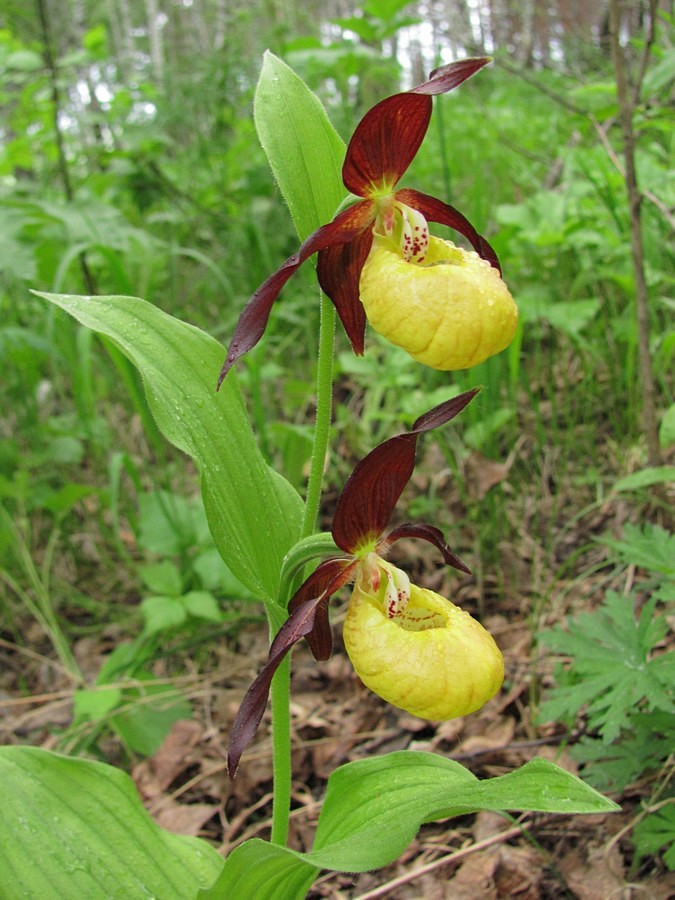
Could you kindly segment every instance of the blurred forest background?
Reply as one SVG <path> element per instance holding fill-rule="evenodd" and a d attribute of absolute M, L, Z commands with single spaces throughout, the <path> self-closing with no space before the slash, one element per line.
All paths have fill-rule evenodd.
<path fill-rule="evenodd" d="M 484 391 L 452 430 L 426 442 L 413 489 L 401 501 L 400 518 L 435 521 L 474 572 L 470 579 L 439 570 L 435 554 L 410 546 L 401 560 L 421 584 L 441 590 L 489 624 L 508 660 L 505 692 L 477 717 L 439 728 L 412 722 L 364 693 L 340 654 L 319 672 L 297 652 L 294 721 L 298 761 L 297 845 L 306 842 L 326 773 L 347 758 L 415 744 L 460 757 L 480 773 L 502 773 L 535 753 L 548 753 L 621 801 L 625 812 L 602 824 L 548 819 L 516 855 L 481 857 L 493 897 L 513 896 L 499 871 L 529 879 L 532 896 L 608 897 L 632 884 L 666 898 L 675 862 L 674 707 L 660 660 L 673 658 L 667 606 L 675 600 L 673 326 L 673 0 L 367 0 L 258 0 L 4 0 L 0 26 L 0 739 L 97 756 L 133 770 L 159 820 L 228 845 L 265 829 L 270 760 L 263 737 L 234 787 L 224 779 L 223 748 L 237 703 L 267 652 L 262 612 L 222 563 L 208 535 L 195 471 L 157 432 L 136 374 L 117 350 L 31 295 L 30 291 L 137 295 L 227 341 L 247 297 L 298 245 L 255 132 L 251 103 L 263 53 L 268 47 L 298 72 L 319 96 L 344 140 L 373 102 L 423 80 L 436 65 L 469 55 L 492 55 L 494 64 L 449 96 L 436 99 L 430 131 L 404 182 L 456 205 L 495 246 L 523 321 L 513 347 L 468 373 L 427 372 L 370 333 L 365 357 L 356 359 L 339 335 L 332 453 L 325 516 L 356 459 L 454 391 L 483 383 Z M 263 452 L 302 492 L 310 449 L 319 303 L 311 266 L 288 283 L 264 343 L 242 363 L 239 373 Z M 487 835 L 485 820 L 470 818 L 420 838 L 419 854 Z M 181 746 L 154 796 L 146 782 L 148 759 L 166 746 Z M 315 896 L 355 896 L 390 876 L 327 881 Z"/>

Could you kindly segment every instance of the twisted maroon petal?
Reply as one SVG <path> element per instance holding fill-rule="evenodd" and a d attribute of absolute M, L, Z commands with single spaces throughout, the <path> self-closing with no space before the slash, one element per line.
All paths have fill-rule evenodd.
<path fill-rule="evenodd" d="M 243 752 L 257 731 L 265 709 L 273 676 L 285 656 L 300 639 L 314 633 L 316 618 L 321 608 L 326 606 L 328 598 L 351 578 L 355 567 L 359 563 L 349 560 L 339 559 L 322 562 L 291 599 L 292 610 L 271 644 L 267 662 L 246 693 L 232 727 L 228 752 L 228 771 L 231 778 L 235 775 Z M 315 644 L 320 653 L 326 653 L 326 630 L 328 637 L 327 655 L 316 658 L 326 658 L 330 653 L 331 638 L 326 615 L 325 621 L 316 626 Z"/>
<path fill-rule="evenodd" d="M 436 68 L 430 75 L 429 80 L 413 88 L 412 92 L 423 94 L 434 95 L 447 92 L 458 86 L 491 61 L 489 57 L 480 57 L 461 60 Z"/>
<path fill-rule="evenodd" d="M 443 425 L 454 417 L 473 399 L 479 389 L 473 389 L 439 405 L 417 419 L 410 432 L 391 438 L 378 446 L 359 462 L 346 482 L 338 503 L 332 525 L 332 535 L 338 547 L 351 554 L 365 544 L 378 539 L 384 530 L 393 512 L 395 506 L 414 469 L 417 439 L 421 434 Z"/>
<path fill-rule="evenodd" d="M 427 220 L 444 224 L 454 229 L 466 237 L 478 254 L 501 273 L 501 267 L 495 251 L 484 237 L 478 233 L 465 216 L 453 207 L 436 198 L 413 189 L 402 189 L 396 192 L 396 199 L 401 202 L 421 212 Z"/>
<path fill-rule="evenodd" d="M 415 538 L 425 540 L 439 549 L 446 564 L 450 565 L 470 575 L 470 570 L 466 565 L 452 550 L 446 542 L 441 530 L 428 524 L 405 523 L 393 529 L 378 543 L 378 551 L 385 552 L 389 546 L 401 538 Z"/>
<path fill-rule="evenodd" d="M 306 239 L 297 253 L 287 259 L 254 293 L 241 314 L 230 344 L 218 381 L 219 387 L 234 362 L 256 345 L 265 331 L 273 303 L 284 285 L 300 266 L 312 255 L 318 251 L 334 246 L 348 243 L 360 235 L 372 220 L 372 204 L 368 202 L 358 202 L 341 213 L 331 222 L 319 228 Z"/>
<path fill-rule="evenodd" d="M 358 125 L 349 143 L 342 172 L 343 181 L 348 190 L 361 197 L 369 197 L 374 190 L 385 188 L 392 189 L 407 169 L 417 152 L 426 133 L 432 110 L 432 98 L 419 93 L 406 92 L 397 94 L 385 99 L 371 108 Z"/>
<path fill-rule="evenodd" d="M 255 734 L 262 718 L 266 705 L 272 678 L 283 659 L 293 645 L 312 629 L 318 599 L 306 602 L 294 610 L 294 614 L 286 621 L 277 634 L 270 648 L 268 660 L 261 671 L 248 690 L 240 707 L 232 727 L 228 752 L 228 769 L 230 777 L 234 777 L 243 751 Z"/>
<path fill-rule="evenodd" d="M 296 608 L 308 601 L 318 598 L 313 626 L 305 636 L 315 659 L 324 661 L 330 657 L 332 650 L 332 636 L 328 616 L 328 602 L 331 596 L 352 578 L 357 563 L 350 560 L 334 559 L 327 560 L 318 566 L 314 573 L 307 578 L 289 602 L 289 610 L 292 615 Z"/>
<path fill-rule="evenodd" d="M 317 277 L 322 288 L 332 301 L 354 350 L 357 355 L 362 355 L 364 351 L 366 318 L 359 291 L 360 275 L 371 248 L 373 239 L 372 229 L 369 228 L 348 244 L 343 244 L 320 251 L 318 256 Z"/>
<path fill-rule="evenodd" d="M 281 662 L 296 642 L 313 631 L 317 610 L 322 601 L 346 582 L 342 579 L 336 587 L 332 586 L 351 565 L 349 560 L 330 560 L 321 564 L 296 595 L 294 601 L 302 591 L 302 599 L 294 604 L 294 608 L 272 642 L 267 661 L 245 695 L 232 727 L 228 752 L 228 770 L 230 777 L 234 777 L 244 750 L 255 735 L 265 710 L 272 679 Z M 310 581 L 314 589 L 307 586 Z"/>

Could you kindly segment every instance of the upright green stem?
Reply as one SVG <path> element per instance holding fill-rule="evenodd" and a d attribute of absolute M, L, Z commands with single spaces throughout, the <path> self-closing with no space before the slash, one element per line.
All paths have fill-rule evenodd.
<path fill-rule="evenodd" d="M 317 401 L 314 438 L 304 515 L 302 537 L 308 537 L 315 529 L 320 503 L 326 454 L 329 440 L 332 410 L 333 372 L 335 324 L 336 317 L 335 310 L 331 302 L 326 296 L 322 295 L 321 300 L 319 345 L 317 371 Z"/>
<path fill-rule="evenodd" d="M 317 376 L 317 394 L 314 439 L 301 537 L 307 537 L 315 530 L 321 498 L 324 468 L 330 432 L 332 409 L 333 369 L 335 322 L 335 310 L 329 299 L 322 295 Z M 290 727 L 290 654 L 277 669 L 271 685 L 272 726 L 274 781 L 271 842 L 283 846 L 287 841 L 292 777 Z M 275 635 L 285 620 L 288 597 L 280 597 L 280 606 L 269 610 L 271 633 Z"/>
<path fill-rule="evenodd" d="M 292 771 L 290 725 L 290 689 L 291 657 L 289 653 L 280 664 L 272 680 L 270 693 L 272 718 L 273 768 L 273 801 L 271 842 L 285 847 L 287 841 L 291 791 Z M 270 618 L 270 637 L 274 636 L 283 623 L 285 616 L 281 608 L 268 607 L 268 614 Z"/>

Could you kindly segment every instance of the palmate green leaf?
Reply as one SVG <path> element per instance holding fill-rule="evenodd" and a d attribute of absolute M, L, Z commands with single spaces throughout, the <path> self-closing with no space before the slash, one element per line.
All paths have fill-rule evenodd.
<path fill-rule="evenodd" d="M 342 183 L 341 170 L 345 152 L 345 145 L 331 124 L 321 103 L 300 78 L 284 63 L 270 52 L 266 52 L 255 96 L 254 115 L 258 135 L 282 194 L 289 207 L 296 230 L 302 240 L 319 227 L 331 220 L 347 192 Z"/>
<path fill-rule="evenodd" d="M 193 590 L 183 596 L 182 600 L 189 615 L 195 619 L 215 623 L 220 623 L 224 618 L 217 601 L 213 594 L 209 591 Z"/>
<path fill-rule="evenodd" d="M 300 900 L 320 869 L 359 872 L 380 868 L 394 861 L 410 843 L 422 823 L 481 810 L 526 810 L 567 813 L 599 813 L 615 811 L 618 807 L 574 776 L 546 760 L 536 759 L 508 775 L 480 781 L 459 763 L 425 752 L 402 751 L 384 756 L 359 761 L 342 766 L 331 775 L 318 825 L 314 849 L 306 855 L 255 840 L 244 843 L 229 856 L 220 877 L 212 888 L 199 894 L 200 900 L 247 900 L 251 897 L 264 897 L 273 900 Z"/>
<path fill-rule="evenodd" d="M 642 527 L 628 523 L 624 527 L 622 539 L 618 540 L 605 535 L 596 540 L 601 543 L 615 550 L 626 564 L 632 564 L 652 572 L 657 572 L 675 579 L 675 535 L 658 525 L 647 523 Z"/>
<path fill-rule="evenodd" d="M 669 802 L 637 824 L 634 830 L 634 839 L 639 858 L 662 851 L 664 860 L 670 871 L 675 870 L 675 797 L 671 797 Z"/>
<path fill-rule="evenodd" d="M 187 555 L 197 547 L 210 544 L 210 534 L 206 515 L 203 504 L 198 497 L 187 497 L 167 491 L 158 490 L 141 494 L 138 498 L 138 545 L 145 550 L 165 557 Z M 167 590 L 160 591 L 152 588 L 157 593 L 175 593 Z"/>
<path fill-rule="evenodd" d="M 631 715 L 628 728 L 611 745 L 598 738 L 584 736 L 570 750 L 572 757 L 584 765 L 584 777 L 592 786 L 601 791 L 623 792 L 626 786 L 637 779 L 645 772 L 659 769 L 671 753 L 675 742 L 675 715 L 658 711 L 649 713 L 638 712 Z"/>
<path fill-rule="evenodd" d="M 656 600 L 654 596 L 642 610 L 638 621 L 634 616 L 635 596 L 624 596 L 609 591 L 601 608 L 590 613 L 582 613 L 569 622 L 566 628 L 556 628 L 540 634 L 540 641 L 548 647 L 573 658 L 568 684 L 552 690 L 540 710 L 539 720 L 554 720 L 576 715 L 586 704 L 589 724 L 593 728 L 597 728 L 606 742 L 612 742 L 623 728 L 628 727 L 630 715 L 643 701 L 648 709 L 675 710 L 669 685 L 675 672 L 675 653 L 667 653 L 650 659 L 650 652 L 663 636 L 667 626 L 664 617 L 654 615 Z"/>
<path fill-rule="evenodd" d="M 171 898 L 177 900 L 195 898 L 200 887 L 212 882 L 222 867 L 222 858 L 206 842 L 165 832 L 153 821 L 141 803 L 131 778 L 120 770 L 97 762 L 69 758 L 31 747 L 3 747 L 0 752 L 0 898 L 86 898 L 90 900 L 125 900 L 143 897 Z"/>
<path fill-rule="evenodd" d="M 144 634 L 149 635 L 154 635 L 180 627 L 184 624 L 187 618 L 187 611 L 181 597 L 162 595 L 153 595 L 144 598 L 141 602 L 140 609 L 144 622 Z"/>
<path fill-rule="evenodd" d="M 582 299 L 571 301 L 555 301 L 548 300 L 540 294 L 536 295 L 526 293 L 523 297 L 519 297 L 519 308 L 525 321 L 538 321 L 545 320 L 553 327 L 567 334 L 574 339 L 579 339 L 582 332 L 595 316 L 600 308 L 600 301 L 596 299 Z"/>
<path fill-rule="evenodd" d="M 394 19 L 406 6 L 410 5 L 411 0 L 368 0 L 364 6 L 364 11 L 384 22 L 388 22 Z"/>
<path fill-rule="evenodd" d="M 303 501 L 285 479 L 266 465 L 256 443 L 234 375 L 227 379 L 217 394 L 215 388 L 225 352 L 215 339 L 140 299 L 128 297 L 87 297 L 38 293 L 42 297 L 66 311 L 84 325 L 110 338 L 141 372 L 151 409 L 161 431 L 170 442 L 193 458 L 200 472 L 202 492 L 209 525 L 217 548 L 236 577 L 258 597 L 269 602 L 275 600 L 282 561 L 289 547 L 299 538 Z"/>
<path fill-rule="evenodd" d="M 378 30 L 375 24 L 370 19 L 363 16 L 350 16 L 348 17 L 339 17 L 331 20 L 333 24 L 338 25 L 343 31 L 350 31 L 357 35 L 362 43 L 374 46 L 378 36 Z"/>

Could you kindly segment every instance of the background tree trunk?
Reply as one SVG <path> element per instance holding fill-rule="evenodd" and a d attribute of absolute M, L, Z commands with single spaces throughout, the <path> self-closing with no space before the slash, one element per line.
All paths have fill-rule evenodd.
<path fill-rule="evenodd" d="M 625 183 L 629 206 L 633 268 L 635 280 L 635 299 L 643 409 L 643 421 L 650 466 L 655 466 L 661 463 L 655 405 L 655 392 L 651 353 L 649 345 L 649 300 L 645 274 L 643 240 L 641 219 L 642 195 L 639 188 L 635 163 L 635 136 L 633 124 L 634 102 L 628 81 L 626 55 L 621 45 L 621 34 L 624 27 L 632 35 L 631 26 L 635 12 L 631 4 L 630 10 L 619 0 L 610 0 L 609 17 L 611 43 L 623 140 L 623 152 L 625 163 Z M 649 13 L 652 28 L 657 5 L 656 0 L 651 0 Z M 640 87 L 639 82 L 635 89 L 635 99 L 639 98 Z"/>

